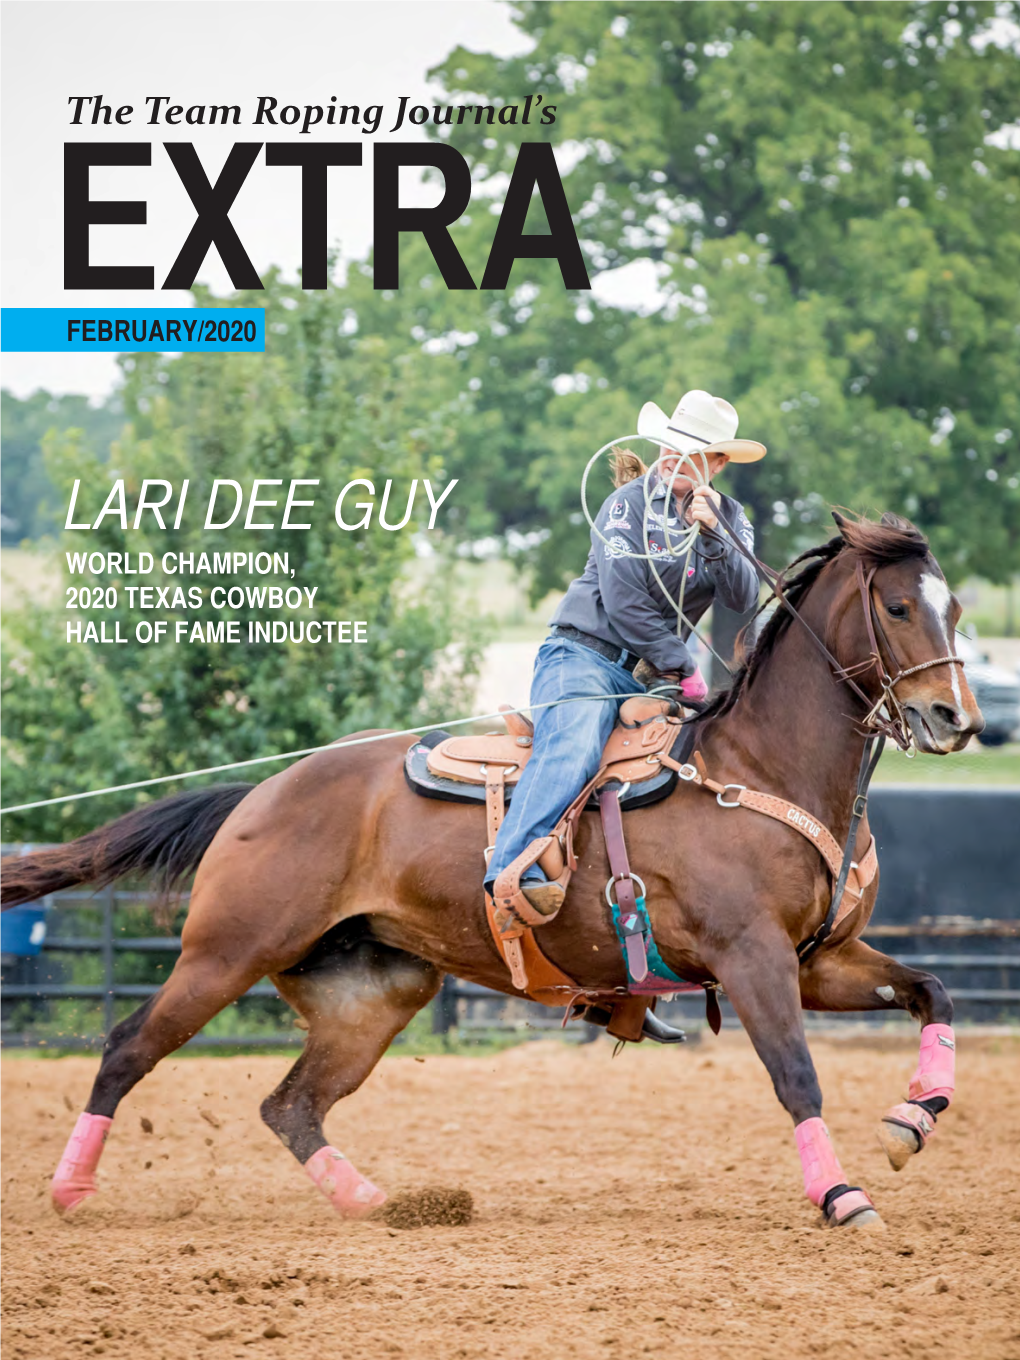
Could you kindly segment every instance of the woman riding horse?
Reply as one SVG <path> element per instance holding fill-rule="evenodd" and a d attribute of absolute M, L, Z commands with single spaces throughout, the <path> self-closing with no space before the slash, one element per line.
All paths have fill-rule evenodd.
<path fill-rule="evenodd" d="M 52 1181 L 52 1203 L 64 1213 L 95 1193 L 100 1155 L 119 1103 L 147 1073 L 265 975 L 308 1024 L 303 1054 L 262 1106 L 263 1118 L 339 1213 L 358 1218 L 385 1198 L 326 1138 L 322 1122 L 335 1102 L 360 1087 L 399 1031 L 437 994 L 444 972 L 520 996 L 494 940 L 471 872 L 486 823 L 484 808 L 418 798 L 403 778 L 408 737 L 385 736 L 378 745 L 323 750 L 256 786 L 221 786 L 190 792 L 142 807 L 71 843 L 5 861 L 2 899 L 10 907 L 88 881 L 102 886 L 126 875 L 152 874 L 167 890 L 197 868 L 178 961 L 163 988 L 109 1033 L 91 1094 Z M 954 1092 L 953 1002 L 937 978 L 873 950 L 860 939 L 875 906 L 877 874 L 816 951 L 801 959 L 798 944 L 817 937 L 834 901 L 834 876 L 810 837 L 681 778 L 665 800 L 628 816 L 629 853 L 646 878 L 650 927 L 665 965 L 686 981 L 722 985 L 793 1123 L 808 1197 L 834 1226 L 876 1220 L 869 1196 L 849 1185 L 822 1119 L 822 1095 L 804 1033 L 802 1010 L 847 1011 L 906 1010 L 922 1025 L 919 1060 L 903 1101 L 887 1110 L 879 1127 L 883 1145 L 897 1170 L 923 1149 Z M 903 744 L 938 755 L 961 749 L 984 725 L 951 643 L 961 613 L 922 534 L 905 521 L 885 516 L 882 522 L 838 520 L 839 536 L 803 556 L 779 582 L 782 601 L 731 688 L 697 723 L 696 738 L 703 765 L 723 792 L 756 791 L 796 804 L 843 845 L 855 825 L 858 862 L 872 846 L 867 816 L 854 792 L 870 723 L 877 719 Z M 610 867 L 595 815 L 584 813 L 576 833 L 576 869 L 563 911 L 542 929 L 542 951 L 583 990 L 618 990 L 623 974 L 617 935 L 602 893 Z"/>
<path fill-rule="evenodd" d="M 498 835 L 485 878 L 485 890 L 491 895 L 497 879 L 536 839 L 547 835 L 598 769 L 606 742 L 616 723 L 621 698 L 635 691 L 634 669 L 641 659 L 654 669 L 657 681 L 676 685 L 683 699 L 702 700 L 708 688 L 685 643 L 691 629 L 685 622 L 678 631 L 676 600 L 683 598 L 685 615 L 695 624 L 715 600 L 741 614 L 758 601 L 758 581 L 752 566 L 731 541 L 720 536 L 721 550 L 711 555 L 673 555 L 667 550 L 676 543 L 682 502 L 692 492 L 687 521 L 715 530 L 720 500 L 748 550 L 753 549 L 753 531 L 740 504 L 709 485 L 728 462 L 755 462 L 765 455 L 764 445 L 735 438 L 739 418 L 732 405 L 701 390 L 686 392 L 669 418 L 653 403 L 646 403 L 639 416 L 638 433 L 659 443 L 660 453 L 647 506 L 645 479 L 639 477 L 607 498 L 596 517 L 585 572 L 571 584 L 553 617 L 551 634 L 537 654 L 530 696 L 535 709 L 532 751 Z M 521 874 L 520 891 L 538 911 L 551 916 L 562 904 L 565 888 L 547 878 L 537 861 Z M 572 700 L 602 693 L 605 703 Z M 658 558 L 654 572 L 649 556 Z"/>

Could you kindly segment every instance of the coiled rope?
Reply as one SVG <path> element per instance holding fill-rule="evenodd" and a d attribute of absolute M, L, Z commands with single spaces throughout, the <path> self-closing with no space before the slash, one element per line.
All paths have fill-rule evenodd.
<path fill-rule="evenodd" d="M 651 571 L 665 599 L 673 606 L 677 614 L 677 634 L 681 639 L 684 625 L 724 668 L 731 675 L 732 669 L 685 614 L 683 607 L 690 562 L 702 526 L 698 521 L 671 532 L 669 525 L 669 508 L 673 501 L 675 483 L 683 464 L 689 463 L 692 480 L 695 486 L 708 486 L 710 482 L 706 455 L 701 450 L 685 453 L 674 451 L 657 457 L 643 475 L 644 489 L 643 540 L 645 553 L 617 551 L 596 523 L 588 505 L 587 494 L 588 477 L 597 460 L 619 444 L 637 439 L 658 445 L 648 437 L 634 434 L 616 438 L 603 445 L 589 460 L 582 475 L 581 490 L 582 509 L 592 531 L 614 555 L 648 562 Z M 668 479 L 662 519 L 665 551 L 671 557 L 685 557 L 679 595 L 674 599 L 664 583 L 656 565 L 656 554 L 651 551 L 650 532 L 653 487 L 658 479 L 657 470 L 663 459 L 679 458 Z M 718 523 L 729 533 L 729 528 L 721 518 Z"/>

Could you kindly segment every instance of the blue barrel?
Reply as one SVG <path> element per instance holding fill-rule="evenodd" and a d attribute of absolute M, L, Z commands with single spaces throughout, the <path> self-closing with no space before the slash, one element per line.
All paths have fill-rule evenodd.
<path fill-rule="evenodd" d="M 41 952 L 46 936 L 46 908 L 36 904 L 26 904 L 3 912 L 0 916 L 0 953 L 5 955 L 34 956 Z"/>

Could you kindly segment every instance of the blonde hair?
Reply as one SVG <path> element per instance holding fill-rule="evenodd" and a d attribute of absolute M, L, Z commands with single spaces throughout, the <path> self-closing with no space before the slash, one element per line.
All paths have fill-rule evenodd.
<path fill-rule="evenodd" d="M 645 475 L 648 469 L 646 465 L 639 456 L 630 451 L 614 446 L 609 461 L 610 468 L 613 478 L 614 487 L 618 489 L 636 479 Z"/>

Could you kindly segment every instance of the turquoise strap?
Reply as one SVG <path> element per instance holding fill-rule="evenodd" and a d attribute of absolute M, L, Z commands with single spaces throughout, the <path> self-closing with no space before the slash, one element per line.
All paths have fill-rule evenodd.
<path fill-rule="evenodd" d="M 651 989 L 648 984 L 663 983 L 662 991 L 686 989 L 690 986 L 668 968 L 661 956 L 654 941 L 650 919 L 643 896 L 636 899 L 635 909 L 641 920 L 649 971 L 647 976 L 639 985 L 633 976 L 628 964 L 626 948 L 626 938 L 621 922 L 620 906 L 615 901 L 611 905 L 614 927 L 620 947 L 630 989 L 640 987 L 642 991 Z"/>

